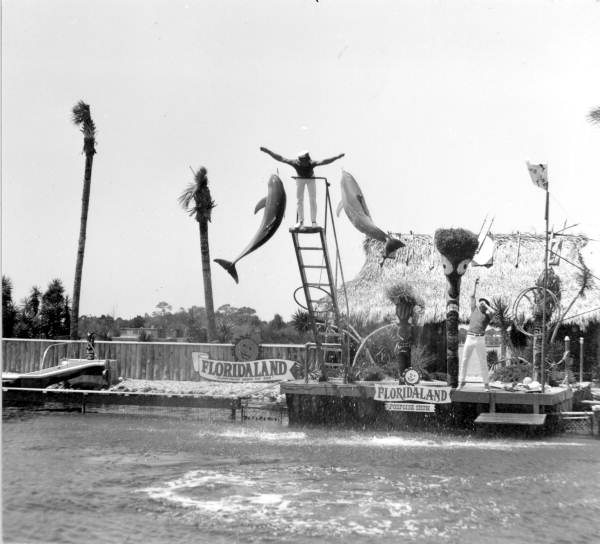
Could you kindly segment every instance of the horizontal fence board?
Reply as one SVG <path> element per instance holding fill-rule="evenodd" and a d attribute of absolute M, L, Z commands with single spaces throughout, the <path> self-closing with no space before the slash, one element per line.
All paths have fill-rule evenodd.
<path fill-rule="evenodd" d="M 95 341 L 96 358 L 117 360 L 116 369 L 118 376 L 124 378 L 152 380 L 162 379 L 200 381 L 199 374 L 192 369 L 192 354 L 196 352 L 206 353 L 212 360 L 235 361 L 233 344 L 158 342 L 143 342 Z M 4 371 L 21 373 L 30 372 L 57 365 L 63 358 L 86 358 L 87 341 L 83 340 L 74 342 L 65 340 L 21 339 L 2 339 L 2 367 Z M 301 365 L 305 363 L 306 349 L 305 345 L 265 344 L 260 346 L 259 358 L 268 359 L 275 358 L 296 361 Z"/>

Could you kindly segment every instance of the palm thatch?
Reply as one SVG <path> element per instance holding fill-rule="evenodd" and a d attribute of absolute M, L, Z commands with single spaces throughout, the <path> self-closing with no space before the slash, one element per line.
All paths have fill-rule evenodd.
<path fill-rule="evenodd" d="M 441 262 L 441 257 L 430 234 L 403 235 L 406 246 L 397 251 L 395 258 L 388 260 L 380 269 L 379 260 L 383 243 L 367 238 L 363 245 L 366 256 L 365 262 L 357 277 L 346 284 L 350 312 L 367 320 L 384 320 L 393 318 L 395 307 L 386 295 L 386 286 L 406 280 L 426 303 L 420 319 L 424 324 L 443 321 L 446 315 L 446 280 Z M 462 279 L 460 299 L 460 321 L 468 322 L 470 310 L 470 299 L 476 277 L 481 278 L 477 294 L 488 298 L 500 297 L 512 303 L 522 290 L 535 285 L 543 269 L 545 238 L 542 234 L 514 233 L 510 234 L 489 234 L 496 246 L 493 267 L 469 267 Z M 593 286 L 573 304 L 565 320 L 583 326 L 589 321 L 600 317 L 600 288 Z M 562 260 L 560 265 L 554 269 L 561 282 L 563 301 L 571 301 L 580 289 L 582 271 Z M 563 236 L 562 257 L 579 266 L 584 264 L 581 252 L 588 239 L 582 235 Z M 519 308 L 527 318 L 531 317 L 531 308 Z M 339 299 L 342 305 L 344 294 L 340 290 Z"/>

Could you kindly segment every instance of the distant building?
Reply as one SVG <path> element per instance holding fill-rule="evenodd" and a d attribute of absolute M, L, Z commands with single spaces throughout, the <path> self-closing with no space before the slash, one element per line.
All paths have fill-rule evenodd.
<path fill-rule="evenodd" d="M 189 341 L 187 328 L 186 330 L 178 329 L 168 330 L 152 327 L 141 327 L 137 328 L 125 328 L 121 329 L 121 336 L 119 337 L 119 341 L 139 341 L 141 337 L 148 341 L 168 342 L 187 342 Z"/>

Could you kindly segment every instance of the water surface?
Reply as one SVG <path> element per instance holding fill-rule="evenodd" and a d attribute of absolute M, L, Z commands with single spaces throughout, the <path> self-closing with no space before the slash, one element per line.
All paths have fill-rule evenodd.
<path fill-rule="evenodd" d="M 506 543 L 595 542 L 600 534 L 600 441 L 576 435 L 538 439 L 478 438 L 446 435 L 293 428 L 274 422 L 231 422 L 226 412 L 204 410 L 175 416 L 139 414 L 5 412 L 2 430 L 3 537 L 5 542 L 99 543 L 234 542 L 423 542 Z"/>

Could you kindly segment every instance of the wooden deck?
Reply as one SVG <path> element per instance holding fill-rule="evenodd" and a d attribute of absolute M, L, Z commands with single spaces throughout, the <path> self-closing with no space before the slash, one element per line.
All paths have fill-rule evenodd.
<path fill-rule="evenodd" d="M 485 404 L 490 405 L 490 411 L 494 411 L 495 405 L 515 405 L 532 406 L 532 413 L 538 413 L 540 406 L 555 406 L 571 400 L 574 394 L 571 389 L 556 387 L 545 393 L 521 392 L 511 392 L 499 389 L 484 390 L 483 386 L 475 384 L 469 384 L 464 388 L 451 390 L 451 403 Z M 281 392 L 287 394 L 339 397 L 351 397 L 365 399 L 370 399 L 374 398 L 376 384 L 397 384 L 397 382 L 358 382 L 347 384 L 336 382 L 313 382 L 305 383 L 302 379 L 297 381 L 283 382 L 280 387 Z M 440 381 L 432 384 L 443 385 Z M 421 382 L 420 385 L 424 385 L 428 382 Z"/>

